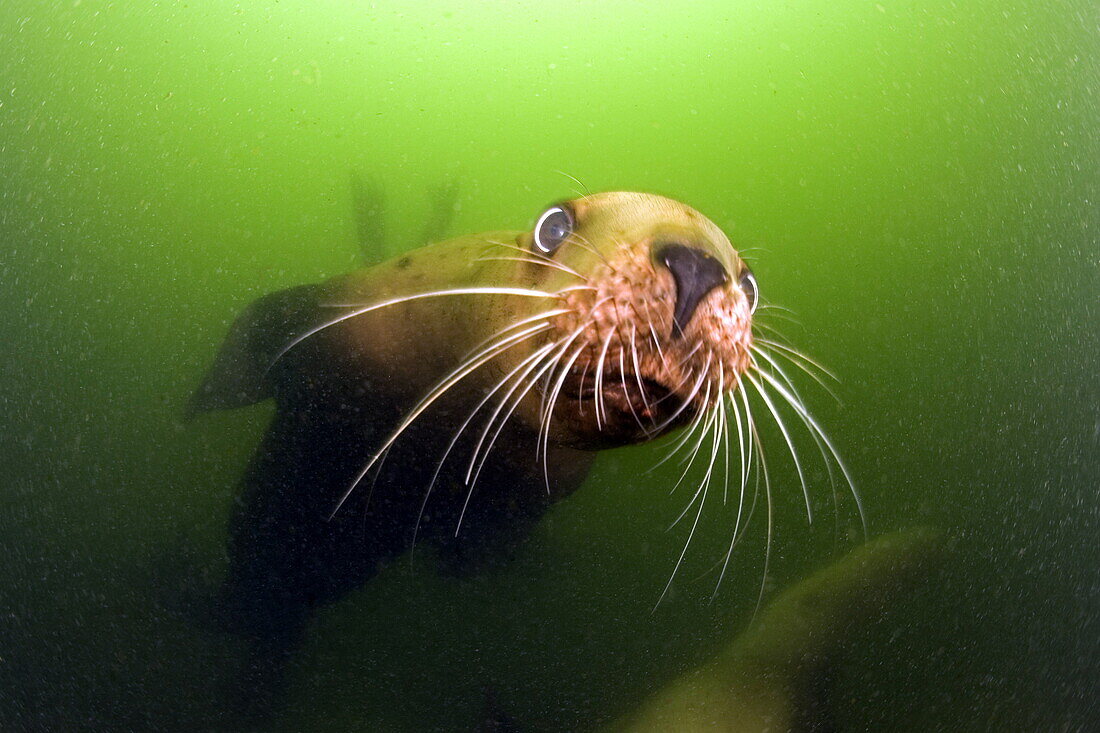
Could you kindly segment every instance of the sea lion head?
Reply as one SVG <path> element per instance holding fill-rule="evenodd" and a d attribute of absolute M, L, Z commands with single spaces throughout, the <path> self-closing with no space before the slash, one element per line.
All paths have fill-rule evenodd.
<path fill-rule="evenodd" d="M 586 196 L 550 206 L 538 218 L 533 228 L 518 237 L 530 286 L 557 294 L 540 346 L 549 367 L 539 372 L 541 390 L 519 407 L 528 423 L 538 425 L 547 438 L 563 444 L 596 449 L 648 441 L 703 415 L 738 388 L 741 376 L 752 365 L 752 321 L 758 298 L 755 278 L 726 235 L 710 220 L 692 208 L 665 197 L 639 193 L 613 192 Z"/>

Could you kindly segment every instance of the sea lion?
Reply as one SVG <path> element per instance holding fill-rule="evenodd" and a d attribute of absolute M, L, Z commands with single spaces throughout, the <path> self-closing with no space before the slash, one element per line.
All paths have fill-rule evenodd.
<path fill-rule="evenodd" d="M 837 731 L 835 702 L 844 698 L 831 688 L 830 679 L 843 658 L 852 653 L 854 638 L 868 626 L 889 621 L 891 613 L 937 570 L 947 556 L 943 533 L 927 526 L 882 535 L 852 550 L 846 556 L 783 591 L 763 609 L 757 618 L 710 660 L 686 672 L 651 695 L 633 711 L 600 730 L 606 733 L 642 733 L 650 731 L 724 731 L 728 733 L 761 733 L 765 731 Z"/>
<path fill-rule="evenodd" d="M 681 202 L 642 193 L 613 192 L 585 196 L 548 207 L 527 231 L 498 231 L 449 239 L 326 282 L 279 291 L 255 301 L 238 317 L 188 408 L 192 414 L 275 399 L 276 414 L 244 475 L 229 529 L 229 569 L 219 597 L 219 623 L 254 640 L 261 657 L 292 648 L 315 608 L 339 599 L 413 544 L 434 546 L 445 565 L 459 572 L 489 558 L 504 556 L 551 504 L 577 490 L 599 450 L 652 440 L 687 425 L 681 444 L 697 455 L 709 435 L 713 444 L 703 452 L 711 467 L 695 495 L 701 512 L 720 447 L 737 443 L 742 498 L 756 438 L 744 389 L 752 384 L 774 414 L 773 398 L 789 401 L 820 444 L 824 437 L 789 388 L 776 359 L 788 348 L 752 333 L 758 298 L 756 279 L 726 236 L 711 220 Z"/>

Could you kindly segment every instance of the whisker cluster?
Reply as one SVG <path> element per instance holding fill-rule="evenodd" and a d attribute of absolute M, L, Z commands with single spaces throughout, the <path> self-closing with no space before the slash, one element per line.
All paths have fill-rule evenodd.
<path fill-rule="evenodd" d="M 789 367 L 805 374 L 835 397 L 828 383 L 838 379 L 811 357 L 785 342 L 773 326 L 754 320 L 743 363 L 729 363 L 705 341 L 677 345 L 674 356 L 667 340 L 662 339 L 648 300 L 631 303 L 634 315 L 627 330 L 617 324 L 601 330 L 595 316 L 612 298 L 601 295 L 588 276 L 543 254 L 506 242 L 490 240 L 492 248 L 480 260 L 505 261 L 563 272 L 579 282 L 556 290 L 512 287 L 467 287 L 417 293 L 368 304 L 327 304 L 348 310 L 295 338 L 277 354 L 276 360 L 306 339 L 341 322 L 387 307 L 423 298 L 470 296 L 513 296 L 545 299 L 552 307 L 514 321 L 482 341 L 420 399 L 374 451 L 333 508 L 333 516 L 372 470 L 379 470 L 389 450 L 418 418 L 464 380 L 518 347 L 531 351 L 495 381 L 458 426 L 438 461 L 422 499 L 413 532 L 414 546 L 431 495 L 461 436 L 472 430 L 479 415 L 483 418 L 461 476 L 466 491 L 452 534 L 459 535 L 479 478 L 500 436 L 519 407 L 537 387 L 539 402 L 534 458 L 540 462 L 548 496 L 552 491 L 549 466 L 553 415 L 570 377 L 579 378 L 575 404 L 586 415 L 589 401 L 598 431 L 610 421 L 604 391 L 621 383 L 626 405 L 642 436 L 657 437 L 686 422 L 666 452 L 646 473 L 678 457 L 681 470 L 669 493 L 683 485 L 702 458 L 702 475 L 670 529 L 691 515 L 687 537 L 657 603 L 668 595 L 698 529 L 706 506 L 719 492 L 723 506 L 736 496 L 736 517 L 714 589 L 716 595 L 728 571 L 732 554 L 744 537 L 762 493 L 767 515 L 764 574 L 770 560 L 773 514 L 772 483 L 756 415 L 765 414 L 776 427 L 795 470 L 809 523 L 815 519 L 808 478 L 792 427 L 800 424 L 816 445 L 833 486 L 834 513 L 839 516 L 835 468 L 854 498 L 864 527 L 863 508 L 850 475 L 829 437 L 811 414 L 788 372 Z M 646 354 L 666 365 L 674 358 L 678 383 L 666 386 L 666 394 L 649 395 L 644 379 L 639 344 L 647 346 Z M 608 263 L 603 252 L 579 235 L 575 242 Z M 588 299 L 570 300 L 565 296 L 578 291 L 594 292 Z M 658 402 L 678 400 L 674 409 L 666 403 L 664 414 L 653 411 Z M 773 306 L 761 306 L 765 313 L 788 317 Z M 569 315 L 570 328 L 564 330 L 555 319 Z M 631 394 L 635 385 L 641 403 L 636 410 Z"/>
<path fill-rule="evenodd" d="M 673 487 L 673 493 L 682 484 L 701 455 L 707 456 L 703 474 L 687 504 L 669 528 L 675 527 L 695 507 L 693 521 L 683 547 L 657 605 L 667 596 L 693 538 L 712 482 L 716 479 L 716 457 L 721 449 L 726 457 L 722 464 L 723 504 L 727 500 L 731 476 L 736 481 L 737 509 L 730 541 L 722 559 L 712 598 L 716 597 L 727 572 L 735 549 L 744 537 L 762 489 L 767 514 L 764 563 L 757 608 L 762 600 L 770 561 L 774 511 L 772 484 L 758 425 L 750 403 L 758 401 L 777 428 L 794 466 L 802 492 L 809 523 L 814 518 L 807 477 L 794 435 L 782 415 L 783 407 L 791 411 L 816 445 L 832 486 L 834 511 L 840 521 L 834 466 L 854 500 L 864 535 L 867 531 L 863 505 L 849 471 L 831 440 L 809 410 L 781 362 L 786 361 L 808 375 L 834 397 L 823 377 L 837 381 L 834 375 L 806 354 L 778 340 L 755 336 L 750 349 L 753 357 L 746 372 L 726 380 L 720 369 L 718 381 L 719 397 L 707 412 L 701 412 L 674 441 L 667 453 L 649 470 L 653 470 L 689 447 L 682 461 L 686 465 Z M 739 465 L 731 472 L 728 452 L 733 439 L 737 444 Z M 753 491 L 747 496 L 750 484 L 756 481 Z"/>

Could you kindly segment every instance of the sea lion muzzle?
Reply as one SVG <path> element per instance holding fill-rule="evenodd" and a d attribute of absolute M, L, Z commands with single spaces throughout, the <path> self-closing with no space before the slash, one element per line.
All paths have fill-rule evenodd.
<path fill-rule="evenodd" d="M 676 301 L 674 309 L 672 334 L 673 338 L 682 337 L 685 329 L 697 307 L 704 297 L 716 287 L 727 282 L 729 278 L 724 267 L 717 259 L 698 249 L 679 244 L 667 244 L 659 247 L 655 253 L 657 262 L 667 268 L 673 276 L 676 286 Z"/>

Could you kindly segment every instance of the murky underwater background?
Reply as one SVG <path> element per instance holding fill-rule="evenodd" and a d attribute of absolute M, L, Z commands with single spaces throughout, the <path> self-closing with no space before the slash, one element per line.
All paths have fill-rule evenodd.
<path fill-rule="evenodd" d="M 388 255 L 415 245 L 434 189 L 453 181 L 459 190 L 451 233 L 528 227 L 545 204 L 577 193 L 570 174 L 592 190 L 635 189 L 673 195 L 713 218 L 748 255 L 766 299 L 793 309 L 799 323 L 775 321 L 789 338 L 840 376 L 840 407 L 806 378 L 804 393 L 848 461 L 867 509 L 871 535 L 910 526 L 937 526 L 949 536 L 950 562 L 883 621 L 857 631 L 835 674 L 837 726 L 843 730 L 1085 730 L 1100 714 L 1100 321 L 1098 20 L 1093 2 L 812 2 L 604 3 L 123 2 L 4 0 L 0 19 L 0 729 L 216 729 L 236 647 L 158 606 L 157 596 L 189 567 L 218 571 L 235 481 L 271 413 L 269 405 L 182 422 L 181 408 L 238 310 L 263 293 L 345 271 L 359 264 L 350 180 L 357 171 L 386 189 Z M 732 507 L 708 507 L 669 597 L 653 610 L 686 538 L 688 524 L 665 530 L 689 499 L 673 464 L 643 475 L 662 452 L 650 446 L 606 453 L 586 487 L 551 512 L 513 563 L 468 579 L 438 578 L 428 562 L 401 562 L 319 618 L 296 665 L 283 725 L 286 730 L 474 730 L 489 689 L 500 707 L 537 730 L 586 730 L 625 711 L 677 673 L 708 658 L 751 619 L 763 570 L 765 524 L 759 514 L 712 603 L 716 568 L 729 541 Z M 810 526 L 792 466 L 776 463 L 776 530 L 764 599 L 859 543 L 859 520 L 850 497 L 834 501 L 823 466 L 808 459 L 816 517 Z"/>

